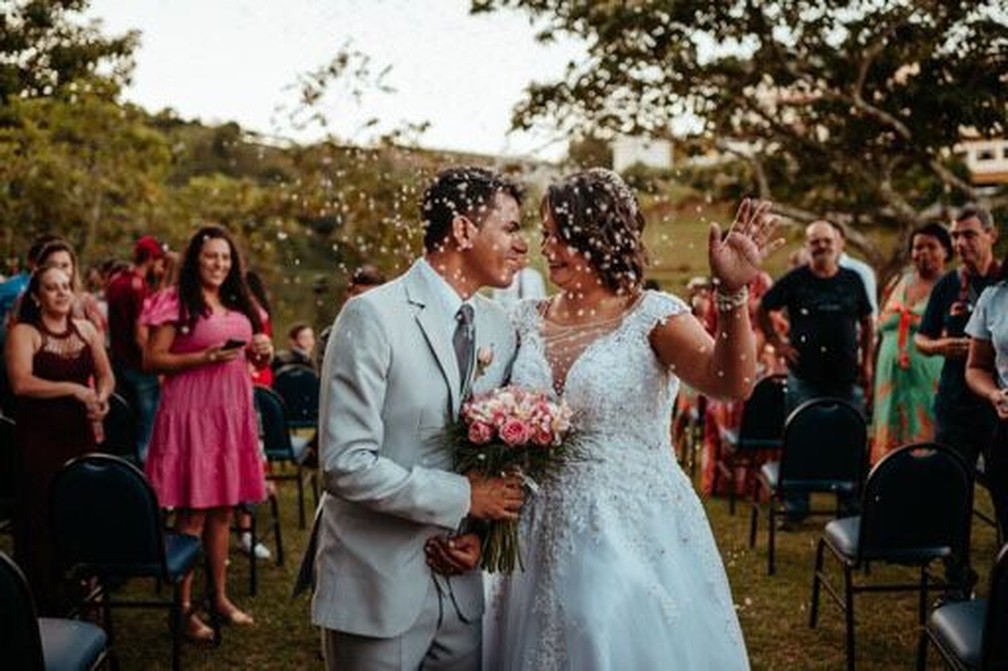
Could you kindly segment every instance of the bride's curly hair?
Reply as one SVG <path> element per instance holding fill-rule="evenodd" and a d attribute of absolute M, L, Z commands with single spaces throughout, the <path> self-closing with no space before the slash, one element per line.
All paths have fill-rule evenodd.
<path fill-rule="evenodd" d="M 619 292 L 635 291 L 641 284 L 647 259 L 642 238 L 645 222 L 633 191 L 615 172 L 600 167 L 569 175 L 558 183 L 548 186 L 539 209 L 544 216 L 548 210 L 556 225 L 557 232 L 562 241 L 582 254 L 607 288 Z"/>

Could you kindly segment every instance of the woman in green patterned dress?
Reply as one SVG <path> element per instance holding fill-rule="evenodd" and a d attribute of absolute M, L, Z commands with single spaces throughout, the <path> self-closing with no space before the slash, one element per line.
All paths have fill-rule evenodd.
<path fill-rule="evenodd" d="M 916 350 L 913 340 L 933 286 L 944 272 L 945 264 L 953 255 L 950 235 L 940 223 L 929 223 L 915 230 L 910 237 L 911 269 L 895 279 L 888 292 L 878 318 L 879 342 L 874 391 L 873 427 L 871 443 L 871 462 L 875 463 L 891 450 L 907 443 L 932 440 L 934 431 L 932 406 L 942 365 L 942 357 L 925 357 Z"/>

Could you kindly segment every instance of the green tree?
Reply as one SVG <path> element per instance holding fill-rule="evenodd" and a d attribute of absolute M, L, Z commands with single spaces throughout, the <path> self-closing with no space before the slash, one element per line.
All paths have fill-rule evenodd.
<path fill-rule="evenodd" d="M 952 153 L 965 129 L 987 136 L 1005 135 L 1008 124 L 1008 22 L 1000 0 L 915 1 L 911 0 L 638 0 L 631 2 L 597 2 L 586 0 L 473 0 L 474 13 L 517 7 L 546 22 L 540 38 L 547 41 L 564 32 L 584 39 L 589 58 L 570 65 L 561 81 L 533 84 L 514 113 L 514 125 L 519 128 L 550 119 L 565 133 L 597 127 L 627 133 L 665 131 L 674 127 L 740 157 L 749 166 L 752 190 L 777 201 L 779 210 L 802 222 L 824 214 L 852 224 L 885 223 L 908 231 L 939 201 L 953 204 L 978 197 Z M 881 261 L 875 249 L 864 249 L 874 262 Z"/>
<path fill-rule="evenodd" d="M 139 37 L 134 31 L 115 38 L 102 34 L 100 22 L 84 23 L 78 17 L 90 4 L 88 0 L 6 0 L 0 8 L 0 108 L 13 97 L 37 97 L 72 91 L 75 81 L 93 78 L 100 71 L 103 76 L 117 82 L 125 81 L 132 67 L 132 53 Z"/>
<path fill-rule="evenodd" d="M 71 101 L 57 98 L 13 99 L 6 106 L 17 123 L 0 127 L 0 219 L 8 230 L 6 254 L 11 256 L 24 249 L 28 240 L 42 231 L 58 231 L 71 239 L 84 259 L 127 247 L 138 233 L 163 229 L 164 184 L 171 158 L 164 137 L 146 124 L 146 115 L 139 109 L 110 102 L 105 94 L 80 93 Z"/>

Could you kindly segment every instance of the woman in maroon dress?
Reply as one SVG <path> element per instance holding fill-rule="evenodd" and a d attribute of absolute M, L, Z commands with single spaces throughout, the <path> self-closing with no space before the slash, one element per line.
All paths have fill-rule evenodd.
<path fill-rule="evenodd" d="M 57 266 L 42 266 L 34 272 L 18 308 L 16 323 L 8 335 L 5 353 L 11 388 L 17 400 L 15 436 L 22 464 L 18 485 L 15 526 L 15 557 L 27 576 L 40 610 L 47 615 L 56 612 L 59 606 L 59 582 L 54 570 L 48 524 L 48 504 L 49 486 L 54 475 L 67 460 L 93 450 L 96 442 L 94 428 L 108 412 L 108 399 L 114 388 L 114 380 L 104 347 L 103 337 L 91 323 L 71 316 L 75 299 L 70 276 Z"/>

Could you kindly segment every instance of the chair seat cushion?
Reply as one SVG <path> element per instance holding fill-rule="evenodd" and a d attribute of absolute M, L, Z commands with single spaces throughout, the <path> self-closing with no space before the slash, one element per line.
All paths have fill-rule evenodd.
<path fill-rule="evenodd" d="M 974 668 L 979 667 L 982 641 L 982 634 L 987 603 L 986 599 L 947 603 L 934 610 L 928 620 L 928 628 L 943 648 L 951 652 L 968 666 Z"/>
<path fill-rule="evenodd" d="M 197 537 L 187 534 L 165 533 L 165 549 L 166 563 L 169 576 L 172 580 L 179 578 L 191 569 L 198 558 L 200 553 L 200 542 Z"/>
<path fill-rule="evenodd" d="M 861 520 L 861 516 L 853 516 L 831 520 L 825 527 L 823 534 L 827 543 L 843 556 L 853 560 L 857 556 L 859 531 Z"/>
<path fill-rule="evenodd" d="M 851 494 L 857 491 L 858 483 L 846 480 L 825 479 L 795 480 L 790 479 L 781 481 L 780 476 L 780 461 L 770 461 L 763 464 L 760 469 L 760 477 L 773 489 L 783 488 L 790 491 L 807 492 L 834 492 L 844 494 Z"/>
<path fill-rule="evenodd" d="M 101 628 L 90 623 L 74 620 L 46 618 L 39 618 L 39 626 L 46 671 L 77 671 L 91 668 L 107 645 L 107 635 Z"/>

